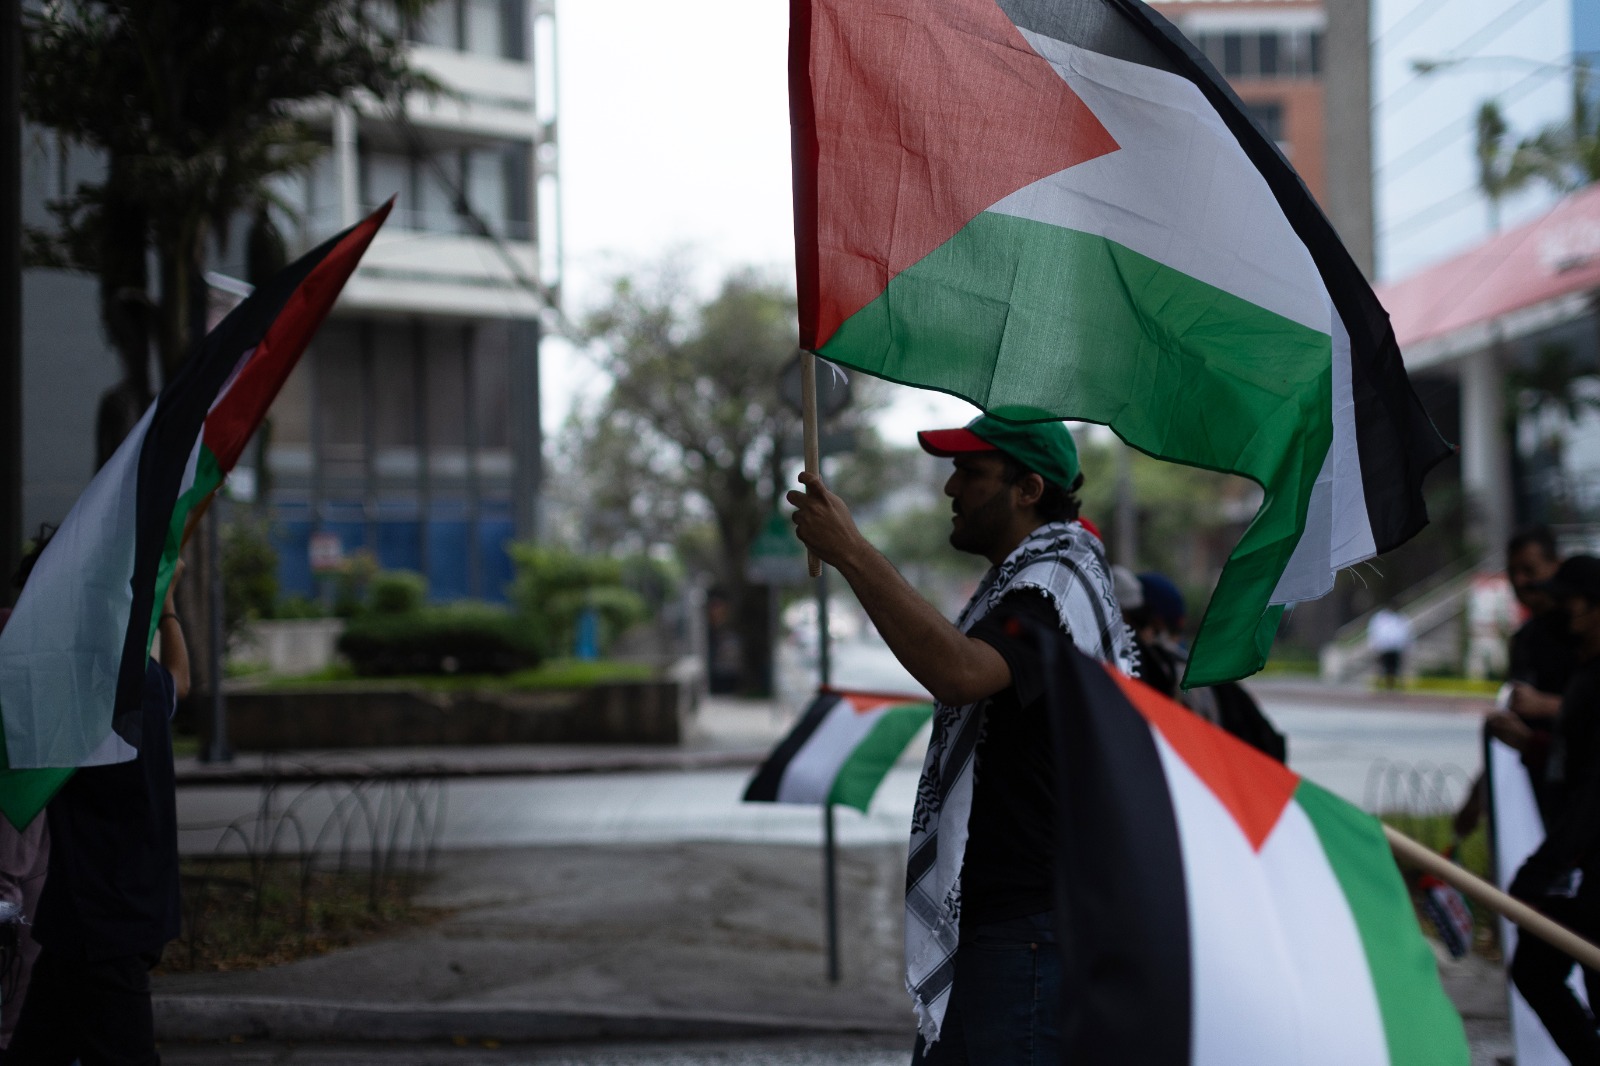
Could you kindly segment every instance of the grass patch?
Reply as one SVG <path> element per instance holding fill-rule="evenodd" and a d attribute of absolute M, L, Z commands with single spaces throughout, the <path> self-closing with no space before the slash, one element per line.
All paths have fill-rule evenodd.
<path fill-rule="evenodd" d="M 1473 679 L 1457 677 L 1435 677 L 1421 676 L 1406 681 L 1403 686 L 1403 691 L 1481 696 L 1491 699 L 1497 694 L 1502 684 L 1501 681 L 1489 679 Z"/>
<path fill-rule="evenodd" d="M 417 878 L 396 876 L 381 881 L 376 892 L 366 871 L 315 871 L 302 882 L 302 866 L 294 860 L 270 861 L 254 872 L 248 859 L 183 858 L 181 864 L 184 898 L 184 936 L 165 950 L 158 973 L 218 972 L 261 969 L 317 955 L 436 921 L 448 913 L 442 909 L 421 907 L 411 902 Z"/>
<path fill-rule="evenodd" d="M 1381 820 L 1403 834 L 1435 851 L 1443 852 L 1452 842 L 1452 814 L 1416 815 L 1401 813 L 1380 814 Z M 1467 905 L 1474 919 L 1473 953 L 1498 962 L 1502 958 L 1496 917 L 1492 911 L 1468 900 Z M 1479 827 L 1462 841 L 1455 859 L 1465 870 L 1493 883 L 1486 826 L 1480 823 Z M 1414 895 L 1418 875 L 1403 866 L 1402 871 Z M 1436 935 L 1432 925 L 1418 910 L 1418 919 L 1427 935 Z"/>
<path fill-rule="evenodd" d="M 335 664 L 315 673 L 295 677 L 274 679 L 264 686 L 270 690 L 293 690 L 309 687 L 368 688 L 376 684 L 386 687 L 412 687 L 441 692 L 484 691 L 529 691 L 589 687 L 607 683 L 649 681 L 656 677 L 656 670 L 651 664 L 610 660 L 584 661 L 566 659 L 547 662 L 538 667 L 500 675 L 418 675 L 377 679 L 360 677 L 347 665 Z"/>

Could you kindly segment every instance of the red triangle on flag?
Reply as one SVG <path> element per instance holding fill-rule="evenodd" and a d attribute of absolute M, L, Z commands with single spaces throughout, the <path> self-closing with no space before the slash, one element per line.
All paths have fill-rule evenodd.
<path fill-rule="evenodd" d="M 1289 769 L 1142 683 L 1106 668 L 1138 712 L 1156 729 L 1234 818 L 1254 850 L 1259 851 L 1299 787 L 1299 777 Z"/>
<path fill-rule="evenodd" d="M 796 226 L 802 347 L 813 350 L 826 343 L 841 323 L 879 296 L 891 279 L 947 241 L 985 208 L 1039 179 L 1118 149 L 1110 134 L 1048 62 L 1034 51 L 994 0 L 794 0 L 790 60 L 795 153 Z"/>

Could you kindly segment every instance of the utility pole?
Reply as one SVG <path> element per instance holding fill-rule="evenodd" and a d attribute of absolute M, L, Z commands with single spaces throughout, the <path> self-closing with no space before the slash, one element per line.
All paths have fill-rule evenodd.
<path fill-rule="evenodd" d="M 19 564 L 23 534 L 22 499 L 22 347 L 21 240 L 21 0 L 0 0 L 0 198 L 0 334 L 0 590 L 0 604 L 10 604 L 13 594 L 9 578 Z"/>

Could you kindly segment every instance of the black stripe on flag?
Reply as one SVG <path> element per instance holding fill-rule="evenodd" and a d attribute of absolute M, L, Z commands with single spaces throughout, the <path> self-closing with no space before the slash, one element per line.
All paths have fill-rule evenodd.
<path fill-rule="evenodd" d="M 794 756 L 816 731 L 831 710 L 842 698 L 838 693 L 823 691 L 817 695 L 790 732 L 777 746 L 757 770 L 746 789 L 743 799 L 747 802 L 776 802 L 783 775 Z"/>
<path fill-rule="evenodd" d="M 1059 633 L 1038 630 L 1047 666 L 1047 716 L 1052 724 L 1057 776 L 1056 924 L 1063 964 L 1062 1001 L 1063 1060 L 1072 1063 L 1136 1063 L 1140 1066 L 1188 1066 L 1191 1046 L 1191 974 L 1185 882 L 1177 824 L 1156 745 L 1145 719 L 1129 704 L 1102 665 L 1091 660 Z"/>
<path fill-rule="evenodd" d="M 294 262 L 251 293 L 196 344 L 189 359 L 162 390 L 138 460 L 133 601 L 120 664 L 113 730 L 135 748 L 139 747 L 142 718 L 140 708 L 146 672 L 146 654 L 157 574 L 190 452 L 202 430 L 207 414 L 242 357 L 259 343 L 300 285 L 323 259 L 365 221 L 333 237 Z"/>
<path fill-rule="evenodd" d="M 1427 472 L 1454 450 L 1442 439 L 1412 388 L 1386 312 L 1314 198 L 1278 148 L 1247 115 L 1240 100 L 1208 60 L 1171 23 L 1139 0 L 998 0 L 1001 7 L 1016 26 L 1120 60 L 1155 68 L 1191 81 L 1203 93 L 1268 184 L 1283 213 L 1311 255 L 1350 338 L 1355 428 L 1371 529 L 1379 554 L 1399 546 L 1428 523 L 1421 487 Z"/>

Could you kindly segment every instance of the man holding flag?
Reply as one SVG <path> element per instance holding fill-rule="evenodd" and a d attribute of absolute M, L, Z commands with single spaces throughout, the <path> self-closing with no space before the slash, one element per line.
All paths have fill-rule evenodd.
<path fill-rule="evenodd" d="M 1076 491 L 1082 484 L 1075 444 L 1061 422 L 1014 425 L 985 415 L 963 428 L 922 432 L 918 437 L 927 452 L 952 458 L 956 468 L 943 489 L 952 500 L 951 546 L 987 558 L 992 566 L 954 625 L 906 583 L 894 566 L 859 533 L 844 502 L 811 473 L 800 476 L 806 491 L 789 493 L 798 536 L 817 556 L 840 571 L 900 662 L 939 701 L 912 825 L 907 883 L 907 980 L 920 1022 L 916 1062 L 1008 1064 L 1055 1059 L 1060 969 L 1050 915 L 1054 774 L 1038 644 L 1025 636 L 1025 622 L 1063 631 L 1084 652 L 1129 672 L 1135 667 L 1131 633 L 1121 619 L 1102 546 L 1079 522 Z"/>

